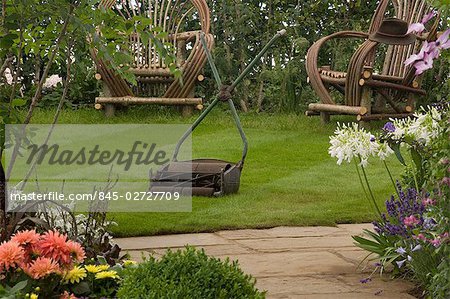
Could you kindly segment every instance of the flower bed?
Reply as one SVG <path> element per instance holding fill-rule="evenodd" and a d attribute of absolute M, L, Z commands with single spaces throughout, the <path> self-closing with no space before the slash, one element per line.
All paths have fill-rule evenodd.
<path fill-rule="evenodd" d="M 33 230 L 17 232 L 9 241 L 0 244 L 0 298 L 25 298 L 29 299 L 46 298 L 72 299 L 81 298 L 234 298 L 264 298 L 264 292 L 259 292 L 255 286 L 255 280 L 249 275 L 244 274 L 236 262 L 224 261 L 209 257 L 203 252 L 189 247 L 185 251 L 169 252 L 159 260 L 150 257 L 141 265 L 126 259 L 109 266 L 105 258 L 87 259 L 84 248 L 78 243 L 67 238 L 67 236 L 56 231 L 50 231 L 40 234 Z"/>
<path fill-rule="evenodd" d="M 365 230 L 366 238 L 354 236 L 357 245 L 375 255 L 382 262 L 378 265 L 382 272 L 389 264 L 394 267 L 393 275 L 404 275 L 414 280 L 423 291 L 423 295 L 435 298 L 450 298 L 450 292 L 450 202 L 450 111 L 448 102 L 428 108 L 408 119 L 387 122 L 380 135 L 376 136 L 355 125 L 351 126 L 340 126 L 331 138 L 330 155 L 338 159 L 338 163 L 355 161 L 364 191 L 371 205 L 375 207 L 378 216 L 374 223 L 374 232 Z M 391 177 L 396 193 L 386 200 L 386 213 L 382 213 L 376 202 L 366 175 L 366 169 L 372 156 L 383 160 L 390 176 L 389 167 L 385 161 L 386 157 L 394 154 L 405 168 L 404 173 L 400 179 L 396 181 Z"/>

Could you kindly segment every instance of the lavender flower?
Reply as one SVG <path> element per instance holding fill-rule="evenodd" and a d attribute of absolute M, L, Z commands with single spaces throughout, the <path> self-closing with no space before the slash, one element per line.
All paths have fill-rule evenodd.
<path fill-rule="evenodd" d="M 382 220 L 378 222 L 374 222 L 375 231 L 380 234 L 405 237 L 406 238 L 412 237 L 412 233 L 411 230 L 413 227 L 405 224 L 405 219 L 407 224 L 411 222 L 407 222 L 412 220 L 411 216 L 414 214 L 414 228 L 423 224 L 424 219 L 423 215 L 425 211 L 425 207 L 422 202 L 416 190 L 411 188 L 404 192 L 399 184 L 397 182 L 397 188 L 399 192 L 399 198 L 397 199 L 393 196 L 385 202 L 387 213 L 381 216 Z"/>

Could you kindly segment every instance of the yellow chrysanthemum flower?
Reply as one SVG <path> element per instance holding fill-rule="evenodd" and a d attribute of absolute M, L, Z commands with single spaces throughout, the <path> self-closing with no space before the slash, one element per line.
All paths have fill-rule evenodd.
<path fill-rule="evenodd" d="M 100 272 L 95 275 L 95 279 L 103 279 L 110 278 L 114 279 L 119 278 L 119 277 L 116 271 L 110 270 L 112 271 L 104 271 Z"/>
<path fill-rule="evenodd" d="M 125 267 L 129 266 L 138 264 L 137 263 L 137 262 L 132 260 L 124 260 L 123 262 L 123 266 Z"/>
<path fill-rule="evenodd" d="M 86 270 L 85 269 L 78 266 L 75 266 L 72 270 L 68 271 L 64 276 L 64 281 L 67 282 L 74 283 L 78 283 L 82 280 L 87 276 Z"/>
<path fill-rule="evenodd" d="M 30 299 L 38 299 L 38 295 L 33 293 L 30 295 Z"/>
<path fill-rule="evenodd" d="M 104 271 L 109 269 L 109 265 L 85 265 L 85 269 L 90 273 L 94 273 L 94 274 L 99 272 Z"/>
<path fill-rule="evenodd" d="M 97 267 L 101 270 L 99 271 L 105 271 L 109 269 L 111 267 L 108 265 L 100 265 Z"/>

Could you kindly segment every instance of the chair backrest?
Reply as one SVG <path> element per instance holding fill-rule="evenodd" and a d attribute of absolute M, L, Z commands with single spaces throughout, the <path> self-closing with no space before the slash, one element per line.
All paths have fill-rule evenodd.
<path fill-rule="evenodd" d="M 209 34 L 210 28 L 210 14 L 209 9 L 205 0 L 102 0 L 101 5 L 106 8 L 115 10 L 121 16 L 125 18 L 130 18 L 138 15 L 147 17 L 151 19 L 151 24 L 149 30 L 152 28 L 157 28 L 169 34 L 169 38 L 162 42 L 169 42 L 173 44 L 175 53 L 178 58 L 180 50 L 178 46 L 179 40 L 185 41 L 187 39 L 178 38 L 179 34 L 188 31 L 202 31 Z M 145 69 L 166 68 L 158 53 L 151 41 L 145 46 L 136 33 L 130 36 L 130 49 L 134 55 L 134 63 L 131 68 L 141 69 L 140 75 L 145 75 Z"/>
<path fill-rule="evenodd" d="M 429 5 L 427 0 L 381 0 L 381 1 L 373 17 L 369 31 L 371 33 L 377 31 L 383 19 L 387 17 L 388 11 L 389 9 L 393 10 L 394 16 L 405 21 L 409 24 L 420 22 L 424 16 L 431 11 L 432 7 Z M 383 66 L 382 74 L 385 75 L 403 77 L 405 76 L 409 68 L 404 65 L 404 61 L 411 55 L 417 52 L 419 47 L 422 45 L 422 41 L 417 40 L 415 44 L 404 46 L 389 46 L 386 53 Z"/>

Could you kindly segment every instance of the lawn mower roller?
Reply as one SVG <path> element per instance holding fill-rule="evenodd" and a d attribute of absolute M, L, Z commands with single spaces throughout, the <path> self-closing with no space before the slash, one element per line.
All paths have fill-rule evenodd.
<path fill-rule="evenodd" d="M 210 52 L 206 46 L 206 42 L 202 34 L 201 41 L 215 79 L 219 87 L 219 92 L 215 99 L 204 111 L 186 132 L 177 143 L 171 162 L 163 166 L 155 175 L 150 177 L 150 192 L 169 192 L 173 193 L 177 192 L 182 195 L 211 196 L 219 196 L 238 192 L 240 184 L 240 178 L 247 153 L 248 147 L 248 143 L 235 107 L 232 98 L 232 93 L 236 87 L 253 68 L 255 65 L 278 38 L 286 33 L 286 30 L 281 30 L 271 39 L 234 82 L 230 85 L 223 85 L 220 77 Z M 227 102 L 243 143 L 243 150 L 241 160 L 236 163 L 215 159 L 196 159 L 188 161 L 178 161 L 177 157 L 181 147 L 184 142 L 210 112 L 219 102 Z"/>

